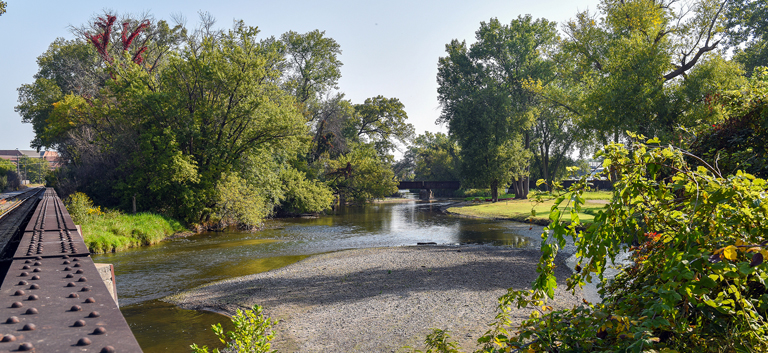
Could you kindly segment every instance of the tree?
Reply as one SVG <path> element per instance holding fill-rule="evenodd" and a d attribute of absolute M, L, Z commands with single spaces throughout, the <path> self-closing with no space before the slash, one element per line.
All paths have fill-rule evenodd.
<path fill-rule="evenodd" d="M 332 160 L 328 162 L 325 176 L 327 180 L 328 185 L 336 191 L 342 203 L 351 200 L 358 202 L 366 202 L 373 199 L 386 197 L 396 192 L 398 183 L 390 166 L 392 162 L 390 156 L 381 157 L 373 143 L 356 143 L 351 145 L 350 152 L 340 156 L 337 160 Z"/>
<path fill-rule="evenodd" d="M 583 133 L 578 127 L 570 113 L 565 108 L 544 103 L 535 110 L 537 118 L 531 132 L 532 140 L 531 144 L 533 159 L 533 165 L 537 170 L 540 177 L 546 181 L 547 185 L 551 185 L 553 181 L 564 174 L 566 165 L 569 160 L 569 154 L 579 142 Z"/>
<path fill-rule="evenodd" d="M 448 122 L 450 134 L 459 142 L 461 154 L 463 178 L 468 182 L 491 187 L 494 201 L 498 199 L 497 188 L 512 180 L 516 198 L 526 198 L 528 191 L 529 146 L 531 137 L 529 131 L 534 120 L 530 110 L 533 104 L 534 92 L 527 87 L 530 82 L 549 81 L 554 64 L 541 55 L 545 48 L 554 44 L 556 39 L 554 23 L 541 19 L 535 21 L 529 16 L 522 16 L 503 26 L 496 18 L 482 23 L 476 34 L 477 41 L 468 50 L 465 43 L 454 40 L 446 46 L 448 56 L 440 59 L 438 67 L 439 99 L 443 107 L 439 122 Z"/>
<path fill-rule="evenodd" d="M 734 0 L 729 2 L 727 13 L 727 25 L 730 45 L 737 48 L 734 58 L 744 66 L 748 76 L 751 76 L 755 68 L 761 66 L 768 66 L 768 5 L 766 2 L 757 0 Z"/>
<path fill-rule="evenodd" d="M 294 96 L 299 102 L 308 104 L 310 100 L 317 101 L 329 90 L 336 87 L 341 75 L 340 69 L 342 64 L 336 56 L 341 55 L 340 45 L 334 39 L 325 37 L 325 31 L 314 30 L 303 34 L 299 34 L 293 31 L 285 32 L 280 39 L 285 46 L 286 64 L 287 68 L 284 72 L 284 88 Z"/>
<path fill-rule="evenodd" d="M 351 142 L 373 143 L 379 154 L 383 156 L 397 148 L 397 142 L 405 144 L 414 136 L 414 126 L 406 121 L 408 117 L 403 104 L 396 98 L 386 98 L 380 95 L 365 100 L 363 104 L 354 105 L 355 114 L 348 122 L 345 128 L 345 135 Z"/>
<path fill-rule="evenodd" d="M 24 180 L 28 180 L 32 183 L 44 183 L 47 175 L 50 171 L 50 167 L 47 161 L 42 158 L 32 158 L 25 156 L 23 156 L 17 160 L 18 165 L 18 169 L 17 169 L 22 176 Z"/>
<path fill-rule="evenodd" d="M 724 12 L 727 1 L 703 0 L 680 2 L 669 0 L 641 0 L 625 1 L 605 0 L 600 3 L 598 15 L 583 11 L 565 26 L 566 39 L 563 44 L 563 51 L 575 61 L 574 74 L 578 84 L 573 88 L 580 91 L 579 101 L 559 102 L 578 114 L 581 125 L 597 132 L 603 143 L 620 141 L 625 131 L 633 131 L 650 136 L 659 136 L 664 142 L 676 138 L 675 129 L 680 126 L 687 127 L 711 120 L 715 117 L 695 108 L 702 106 L 709 92 L 705 89 L 698 92 L 705 95 L 679 97 L 692 83 L 709 87 L 724 86 L 727 82 L 688 81 L 688 76 L 705 63 L 719 63 L 724 71 L 733 72 L 732 64 L 714 59 L 720 54 L 716 51 L 723 39 Z M 693 117 L 689 111 L 704 113 Z"/>
<path fill-rule="evenodd" d="M 7 3 L 3 1 L 0 1 L 0 15 L 4 14 L 6 11 L 6 9 Z"/>
<path fill-rule="evenodd" d="M 459 148 L 455 141 L 450 140 L 448 136 L 442 133 L 432 133 L 427 131 L 423 134 L 416 137 L 412 145 L 408 151 L 412 153 L 414 161 L 414 180 L 427 181 L 449 181 L 460 180 L 459 161 Z"/>

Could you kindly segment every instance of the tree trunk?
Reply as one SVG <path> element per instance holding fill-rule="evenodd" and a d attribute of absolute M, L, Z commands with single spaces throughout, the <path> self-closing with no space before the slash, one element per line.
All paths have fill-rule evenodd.
<path fill-rule="evenodd" d="M 497 202 L 498 200 L 498 180 L 494 179 L 491 183 L 491 192 L 492 202 Z"/>

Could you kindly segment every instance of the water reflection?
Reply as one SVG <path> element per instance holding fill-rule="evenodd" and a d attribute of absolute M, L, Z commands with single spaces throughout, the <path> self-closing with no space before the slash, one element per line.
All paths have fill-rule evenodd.
<path fill-rule="evenodd" d="M 95 262 L 114 263 L 120 303 L 124 314 L 145 352 L 188 352 L 188 345 L 194 342 L 201 343 L 195 335 L 210 335 L 209 325 L 223 320 L 217 314 L 193 314 L 156 301 L 162 297 L 214 281 L 267 271 L 296 262 L 310 255 L 345 249 L 410 245 L 422 242 L 434 242 L 440 244 L 475 243 L 489 243 L 519 247 L 533 247 L 539 242 L 515 233 L 525 225 L 513 222 L 469 219 L 445 215 L 436 211 L 448 202 L 424 202 L 410 201 L 405 203 L 377 204 L 360 207 L 343 207 L 334 214 L 322 217 L 273 220 L 268 222 L 264 230 L 254 233 L 233 231 L 201 234 L 160 244 L 119 253 L 94 256 Z M 168 322 L 178 322 L 179 326 L 169 325 Z M 163 323 L 157 323 L 156 318 L 162 317 Z"/>

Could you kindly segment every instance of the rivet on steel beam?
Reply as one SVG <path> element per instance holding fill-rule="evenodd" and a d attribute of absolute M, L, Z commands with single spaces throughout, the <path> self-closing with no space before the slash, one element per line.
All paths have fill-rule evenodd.
<path fill-rule="evenodd" d="M 64 255 L 63 257 L 64 259 L 68 259 L 71 258 L 67 255 Z"/>
<path fill-rule="evenodd" d="M 83 272 L 83 270 L 81 269 L 77 269 L 79 270 L 75 271 L 75 274 L 82 274 Z"/>
<path fill-rule="evenodd" d="M 77 346 L 84 346 L 89 345 L 91 344 L 91 340 L 87 338 L 82 338 L 77 342 Z"/>
<path fill-rule="evenodd" d="M 66 267 L 65 266 L 64 271 L 69 271 L 72 269 L 70 267 Z"/>
<path fill-rule="evenodd" d="M 75 276 L 72 274 L 68 274 L 64 277 L 67 278 L 72 278 Z"/>
<path fill-rule="evenodd" d="M 86 299 L 85 302 L 86 303 L 94 303 L 96 302 L 94 298 L 92 297 L 90 297 Z"/>
<path fill-rule="evenodd" d="M 20 275 L 20 277 L 25 277 L 29 275 L 29 273 L 27 272 L 22 272 Z"/>
<path fill-rule="evenodd" d="M 42 263 L 38 261 L 34 263 L 34 266 L 42 266 Z"/>
<path fill-rule="evenodd" d="M 105 348 L 104 346 L 100 352 L 101 353 L 115 353 L 116 351 L 114 347 L 110 346 L 106 346 Z"/>
<path fill-rule="evenodd" d="M 36 268 L 32 271 L 35 272 L 40 272 L 43 271 L 39 268 Z"/>
<path fill-rule="evenodd" d="M 34 280 L 39 280 L 40 278 L 40 276 L 38 275 L 34 275 L 36 276 L 32 276 L 31 279 Z"/>
<path fill-rule="evenodd" d="M 28 265 L 24 265 L 22 268 L 22 270 L 26 270 L 32 268 Z"/>
<path fill-rule="evenodd" d="M 20 302 L 14 302 L 13 304 L 12 302 L 11 308 L 19 308 L 23 307 L 23 304 Z"/>
<path fill-rule="evenodd" d="M 91 290 L 91 288 L 87 286 L 84 287 L 80 290 L 83 292 L 87 292 Z"/>
<path fill-rule="evenodd" d="M 93 318 L 100 317 L 100 313 L 96 311 L 94 311 L 90 313 L 88 317 Z"/>
<path fill-rule="evenodd" d="M 78 320 L 72 325 L 75 327 L 82 327 L 86 325 L 86 322 L 83 320 Z"/>
<path fill-rule="evenodd" d="M 30 308 L 24 313 L 28 315 L 33 315 L 38 314 L 38 310 L 35 308 Z"/>
<path fill-rule="evenodd" d="M 30 260 L 26 260 L 25 263 L 26 264 L 32 263 L 32 261 Z"/>
<path fill-rule="evenodd" d="M 81 267 L 80 263 L 76 263 L 75 262 L 74 267 Z"/>
<path fill-rule="evenodd" d="M 72 293 L 67 297 L 70 298 L 79 298 L 79 295 L 76 293 Z"/>
<path fill-rule="evenodd" d="M 36 255 L 35 260 L 42 260 L 42 257 L 41 256 L 37 256 Z"/>
<path fill-rule="evenodd" d="M 35 289 L 35 290 L 40 288 L 41 287 L 37 284 L 32 284 L 30 287 L 30 289 Z"/>
<path fill-rule="evenodd" d="M 77 261 L 76 262 L 81 260 L 78 258 L 74 258 L 73 261 Z"/>
<path fill-rule="evenodd" d="M 3 336 L 3 337 L 1 341 L 4 342 L 12 342 L 16 340 L 16 337 L 13 335 L 9 335 L 11 334 Z"/>
<path fill-rule="evenodd" d="M 24 331 L 32 331 L 36 329 L 36 325 L 31 323 L 28 323 L 27 325 L 26 323 L 22 329 Z"/>
<path fill-rule="evenodd" d="M 5 323 L 8 324 L 20 323 L 19 322 L 19 318 L 15 316 L 12 316 L 8 318 Z"/>
<path fill-rule="evenodd" d="M 87 282 L 87 278 L 83 276 L 84 277 L 79 278 L 78 282 Z"/>
<path fill-rule="evenodd" d="M 14 294 L 14 296 L 21 296 L 25 294 L 26 293 L 22 290 L 17 290 Z"/>
<path fill-rule="evenodd" d="M 34 295 L 30 295 L 28 298 L 28 300 L 32 301 L 40 299 L 39 298 L 38 296 L 33 294 Z"/>
<path fill-rule="evenodd" d="M 19 282 L 18 285 L 27 285 L 28 283 L 29 282 L 23 280 Z"/>
<path fill-rule="evenodd" d="M 78 305 L 73 305 L 70 310 L 71 311 L 82 311 L 82 308 Z"/>
<path fill-rule="evenodd" d="M 21 344 L 18 349 L 20 351 L 30 351 L 34 349 L 33 345 L 31 343 L 27 342 L 26 342 L 22 344 Z"/>
<path fill-rule="evenodd" d="M 106 329 L 103 327 L 97 327 L 93 332 L 94 335 L 99 335 L 104 334 L 106 333 Z"/>
<path fill-rule="evenodd" d="M 69 260 L 67 260 L 62 263 L 62 264 L 67 265 L 71 263 Z"/>
<path fill-rule="evenodd" d="M 77 285 L 73 282 L 68 282 L 70 283 L 67 283 L 66 287 L 74 287 Z"/>

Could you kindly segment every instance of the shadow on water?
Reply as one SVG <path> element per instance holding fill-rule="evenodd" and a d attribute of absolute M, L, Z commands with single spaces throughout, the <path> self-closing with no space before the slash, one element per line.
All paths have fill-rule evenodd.
<path fill-rule="evenodd" d="M 524 248 L 535 248 L 537 241 L 515 233 L 528 226 L 515 222 L 472 219 L 449 216 L 437 212 L 439 207 L 447 202 L 411 202 L 340 208 L 335 214 L 314 218 L 281 219 L 268 221 L 264 229 L 257 232 L 228 231 L 203 233 L 186 238 L 172 240 L 154 246 L 138 248 L 118 253 L 93 256 L 95 261 L 114 264 L 121 309 L 145 352 L 189 352 L 189 343 L 206 344 L 203 337 L 211 337 L 213 343 L 218 342 L 209 329 L 212 323 L 229 321 L 221 315 L 183 310 L 159 301 L 162 297 L 212 282 L 271 270 L 291 264 L 311 255 L 346 249 L 411 245 L 421 242 L 434 242 L 439 244 L 488 243 Z"/>

